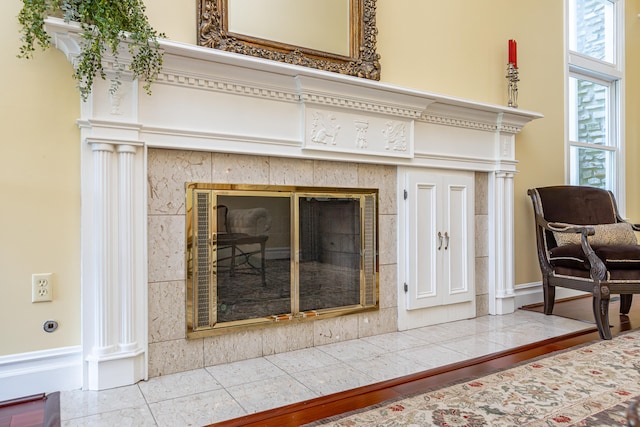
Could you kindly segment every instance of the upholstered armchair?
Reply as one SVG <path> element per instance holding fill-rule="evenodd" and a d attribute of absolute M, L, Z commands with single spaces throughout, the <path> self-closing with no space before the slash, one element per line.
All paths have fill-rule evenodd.
<path fill-rule="evenodd" d="M 627 315 L 631 307 L 633 293 L 640 293 L 640 248 L 634 231 L 640 231 L 640 226 L 628 223 L 620 217 L 613 194 L 607 190 L 582 186 L 553 186 L 527 190 L 534 208 L 538 260 L 542 273 L 545 314 L 552 314 L 555 298 L 555 287 L 559 286 L 591 293 L 593 297 L 593 313 L 601 339 L 611 339 L 608 311 L 611 294 L 620 294 L 620 315 Z"/>

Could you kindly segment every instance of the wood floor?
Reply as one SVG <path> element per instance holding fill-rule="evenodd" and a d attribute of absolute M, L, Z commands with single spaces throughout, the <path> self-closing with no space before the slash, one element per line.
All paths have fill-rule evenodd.
<path fill-rule="evenodd" d="M 250 426 L 273 427 L 298 426 L 342 413 L 357 410 L 389 400 L 440 387 L 452 382 L 486 374 L 543 355 L 600 339 L 595 327 L 591 330 L 583 331 L 539 342 L 502 352 L 399 378 L 282 407 L 211 425 L 212 426 Z M 555 303 L 554 315 L 593 322 L 590 296 Z M 612 300 L 610 307 L 610 320 L 613 335 L 640 327 L 640 302 L 636 300 L 628 316 L 619 316 L 619 302 Z M 529 307 L 534 311 L 541 311 L 541 307 Z"/>
<path fill-rule="evenodd" d="M 59 393 L 54 393 L 47 395 L 45 393 L 14 399 L 8 401 L 0 402 L 0 427 L 51 427 L 60 426 Z"/>

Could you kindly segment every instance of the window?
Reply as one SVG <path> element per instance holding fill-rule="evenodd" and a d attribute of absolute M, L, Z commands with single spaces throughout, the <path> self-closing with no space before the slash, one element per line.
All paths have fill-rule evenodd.
<path fill-rule="evenodd" d="M 615 60 L 615 11 L 616 5 L 614 0 L 570 0 L 569 43 L 569 50 L 599 60 L 614 64 Z"/>
<path fill-rule="evenodd" d="M 622 29 L 624 0 L 568 0 L 568 36 L 567 129 L 568 182 L 573 185 L 585 185 L 608 189 L 615 192 L 619 201 L 623 204 L 624 186 L 623 129 L 622 89 L 623 83 L 623 64 Z"/>
<path fill-rule="evenodd" d="M 578 74 L 569 76 L 569 131 L 571 172 L 570 183 L 578 185 L 586 185 L 614 190 L 615 160 L 617 148 L 615 135 L 612 135 L 613 126 L 611 122 L 614 116 L 612 107 L 615 103 L 615 89 L 611 83 L 581 76 Z"/>

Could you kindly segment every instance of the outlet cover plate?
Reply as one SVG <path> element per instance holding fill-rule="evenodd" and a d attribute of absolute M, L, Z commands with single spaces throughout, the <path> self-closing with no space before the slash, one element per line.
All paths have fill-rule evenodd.
<path fill-rule="evenodd" d="M 43 273 L 41 274 L 32 274 L 32 303 L 41 302 L 48 302 L 53 300 L 53 273 Z"/>

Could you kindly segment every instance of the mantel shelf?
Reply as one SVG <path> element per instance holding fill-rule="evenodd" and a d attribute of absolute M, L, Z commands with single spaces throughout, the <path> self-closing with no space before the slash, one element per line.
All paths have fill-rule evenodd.
<path fill-rule="evenodd" d="M 314 157 L 336 160 L 411 164 L 434 154 L 425 152 L 421 129 L 432 126 L 458 128 L 495 135 L 516 134 L 529 122 L 542 117 L 539 113 L 448 96 L 330 72 L 162 39 L 160 43 L 164 53 L 164 65 L 150 97 L 136 84 L 123 83 L 116 96 L 110 96 L 105 81 L 97 81 L 91 97 L 83 108 L 82 124 L 93 129 L 92 136 L 98 137 L 99 129 L 112 135 L 113 123 L 141 125 L 135 136 L 143 136 L 147 145 L 169 148 L 206 149 L 214 143 L 220 149 L 234 152 L 295 157 Z M 73 62 L 80 48 L 80 28 L 57 18 L 48 18 L 46 28 L 54 43 Z M 489 161 L 512 161 L 516 159 L 493 147 L 481 148 L 474 166 L 468 164 L 471 151 L 452 143 L 447 150 L 437 150 L 443 164 L 458 156 L 468 168 L 487 169 L 479 164 Z M 120 61 L 125 64 L 131 57 L 124 47 L 120 53 Z M 113 63 L 107 55 L 104 66 L 109 75 Z M 397 133 L 402 133 L 402 141 L 397 140 Z M 219 143 L 233 140 L 233 145 Z M 356 142 L 365 135 L 368 140 Z"/>

